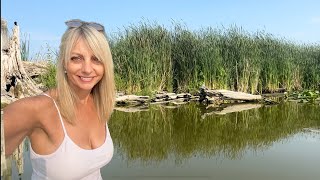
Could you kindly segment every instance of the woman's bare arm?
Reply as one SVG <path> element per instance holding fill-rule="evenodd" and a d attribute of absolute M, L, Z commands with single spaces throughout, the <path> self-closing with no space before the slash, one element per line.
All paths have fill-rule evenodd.
<path fill-rule="evenodd" d="M 28 98 L 24 98 L 16 101 L 8 105 L 4 108 L 4 112 L 3 116 L 4 124 L 5 146 L 5 151 L 6 155 L 11 155 L 25 137 L 32 133 L 33 129 L 40 126 L 40 123 L 38 119 L 38 110 L 42 107 L 38 97 L 30 97 Z"/>

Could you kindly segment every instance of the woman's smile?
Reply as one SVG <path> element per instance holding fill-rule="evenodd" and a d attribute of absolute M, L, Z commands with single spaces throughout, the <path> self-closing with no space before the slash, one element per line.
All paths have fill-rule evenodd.
<path fill-rule="evenodd" d="M 87 82 L 91 82 L 92 81 L 94 77 L 89 77 L 79 76 L 82 81 Z"/>

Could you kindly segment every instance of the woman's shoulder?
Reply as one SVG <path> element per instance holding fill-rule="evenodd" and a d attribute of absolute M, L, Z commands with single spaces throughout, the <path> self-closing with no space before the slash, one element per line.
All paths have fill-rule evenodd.
<path fill-rule="evenodd" d="M 50 98 L 52 93 L 51 91 L 47 91 L 47 92 L 33 96 L 22 98 L 13 102 L 14 103 L 9 104 L 5 109 L 14 109 L 18 111 L 18 110 L 25 111 L 32 113 L 39 113 L 42 111 L 40 110 L 46 109 L 52 107 L 53 103 L 53 102 L 52 98 Z M 45 95 L 49 95 L 49 97 L 47 96 Z"/>
<path fill-rule="evenodd" d="M 54 107 L 54 101 L 56 101 L 57 97 L 55 92 L 54 90 L 50 90 L 38 95 L 29 98 L 30 103 L 33 103 L 37 105 L 40 111 L 41 110 L 46 109 Z"/>
<path fill-rule="evenodd" d="M 40 94 L 40 95 L 33 96 L 29 97 L 25 97 L 15 101 L 6 106 L 3 110 L 5 119 L 10 119 L 10 123 L 11 122 L 17 123 L 17 127 L 19 124 L 25 124 L 26 128 L 28 126 L 31 130 L 35 127 L 42 127 L 43 123 L 45 119 L 42 117 L 46 117 L 52 110 L 53 112 L 54 105 L 53 100 L 50 98 Z"/>

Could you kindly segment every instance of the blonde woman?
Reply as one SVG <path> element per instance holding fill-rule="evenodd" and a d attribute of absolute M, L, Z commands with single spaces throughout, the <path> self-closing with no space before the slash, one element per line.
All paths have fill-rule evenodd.
<path fill-rule="evenodd" d="M 87 22 L 76 19 L 65 22 L 68 27 L 62 38 L 61 42 L 56 76 L 57 82 L 57 87 L 37 96 L 21 99 L 7 106 L 4 110 L 4 119 L 6 154 L 10 156 L 25 137 L 29 137 L 30 141 L 30 157 L 33 170 L 31 179 L 55 179 L 59 180 L 66 179 L 102 179 L 99 169 L 109 163 L 113 155 L 113 143 L 109 131 L 107 123 L 113 110 L 115 99 L 115 88 L 112 57 L 105 33 L 103 25 L 92 22 Z"/>

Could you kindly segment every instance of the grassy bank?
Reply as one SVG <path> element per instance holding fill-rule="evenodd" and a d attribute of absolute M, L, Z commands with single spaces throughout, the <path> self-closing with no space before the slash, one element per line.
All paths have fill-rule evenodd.
<path fill-rule="evenodd" d="M 150 94 L 157 90 L 165 90 L 177 92 L 188 92 L 198 90 L 199 86 L 205 84 L 207 88 L 217 89 L 221 88 L 252 93 L 272 92 L 280 88 L 286 88 L 287 90 L 318 89 L 320 81 L 320 44 L 298 44 L 282 38 L 278 38 L 268 33 L 261 31 L 250 33 L 240 27 L 234 26 L 227 28 L 203 28 L 197 31 L 191 31 L 186 27 L 178 23 L 173 25 L 172 29 L 168 29 L 155 23 L 142 22 L 136 25 L 132 25 L 128 27 L 109 38 L 115 66 L 116 80 L 117 89 L 128 93 L 143 94 Z"/>

